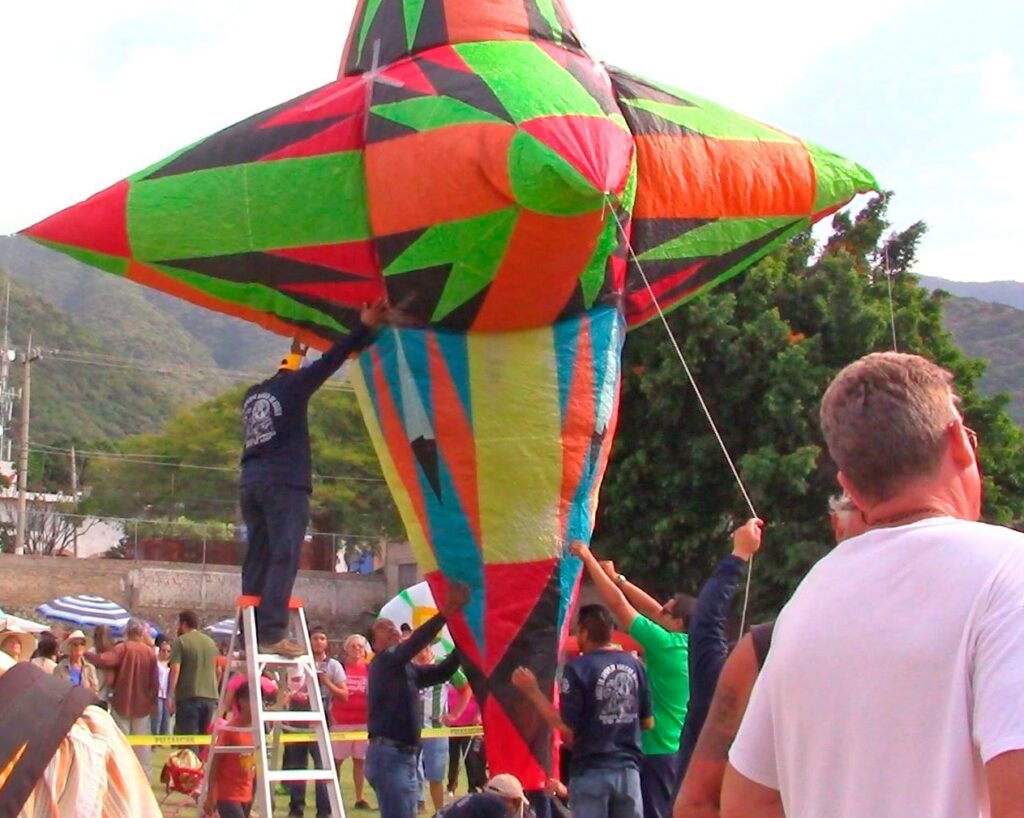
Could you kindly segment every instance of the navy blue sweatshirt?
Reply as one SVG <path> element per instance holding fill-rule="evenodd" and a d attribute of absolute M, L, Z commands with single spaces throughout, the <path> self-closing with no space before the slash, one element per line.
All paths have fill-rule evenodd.
<path fill-rule="evenodd" d="M 688 627 L 689 649 L 690 699 L 680 743 L 680 782 L 684 774 L 707 716 L 718 680 L 729 653 L 725 624 L 735 591 L 744 573 L 747 563 L 739 557 L 730 554 L 721 560 L 715 571 L 701 589 Z"/>
<path fill-rule="evenodd" d="M 249 388 L 242 401 L 244 433 L 244 449 L 241 458 L 241 485 L 265 483 L 296 487 L 311 491 L 312 466 L 307 414 L 309 400 L 319 387 L 341 367 L 350 354 L 366 347 L 371 342 L 371 330 L 361 323 L 358 328 L 337 342 L 315 362 L 296 371 L 280 371 L 272 377 Z"/>
<path fill-rule="evenodd" d="M 412 661 L 440 632 L 447 621 L 443 615 L 437 614 L 418 628 L 404 641 L 375 655 L 369 666 L 367 695 L 369 739 L 384 738 L 410 748 L 418 747 L 423 719 L 419 690 L 441 684 L 449 679 L 460 666 L 458 654 L 454 649 L 441 663 L 433 665 L 415 665 Z"/>

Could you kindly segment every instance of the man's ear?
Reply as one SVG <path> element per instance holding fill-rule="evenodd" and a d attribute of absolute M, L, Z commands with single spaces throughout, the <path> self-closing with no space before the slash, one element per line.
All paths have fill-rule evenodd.
<path fill-rule="evenodd" d="M 873 504 L 849 479 L 841 470 L 837 475 L 837 481 L 844 492 L 853 502 L 857 509 L 864 513 L 868 511 Z"/>

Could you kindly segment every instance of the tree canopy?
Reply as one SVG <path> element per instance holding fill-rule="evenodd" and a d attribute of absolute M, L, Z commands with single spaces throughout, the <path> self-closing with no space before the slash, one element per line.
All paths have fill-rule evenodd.
<path fill-rule="evenodd" d="M 767 521 L 764 546 L 754 568 L 751 604 L 755 616 L 774 616 L 811 565 L 834 546 L 827 516 L 827 498 L 840 490 L 817 423 L 820 400 L 830 380 L 843 366 L 870 352 L 893 349 L 893 322 L 898 350 L 922 354 L 954 372 L 967 422 L 979 432 L 985 480 L 985 519 L 1009 524 L 1024 518 L 1024 437 L 1005 412 L 1006 398 L 984 398 L 976 389 L 985 364 L 966 358 L 954 345 L 942 322 L 942 295 L 928 295 L 912 273 L 916 248 L 926 229 L 922 222 L 891 234 L 886 219 L 887 196 L 874 197 L 856 216 L 836 215 L 832 234 L 820 249 L 809 234 L 802 235 L 743 275 L 677 310 L 667 318 L 761 517 Z M 731 531 L 750 514 L 661 322 L 653 322 L 630 335 L 625 351 L 623 397 L 617 437 L 603 490 L 595 549 L 615 559 L 630 576 L 658 592 L 696 592 L 717 561 L 731 549 Z"/>

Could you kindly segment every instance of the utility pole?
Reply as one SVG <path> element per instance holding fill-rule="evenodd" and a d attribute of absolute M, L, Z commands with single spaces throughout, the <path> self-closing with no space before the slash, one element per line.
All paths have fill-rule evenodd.
<path fill-rule="evenodd" d="M 78 479 L 76 453 L 75 446 L 73 444 L 70 451 L 70 477 L 72 501 L 76 516 L 73 521 L 73 557 L 78 558 L 78 527 L 79 519 L 77 515 L 78 508 L 77 504 L 78 494 Z"/>
<path fill-rule="evenodd" d="M 24 554 L 27 516 L 27 491 L 29 438 L 31 363 L 38 358 L 32 348 L 32 336 L 30 332 L 28 339 L 28 347 L 22 361 L 23 369 L 23 385 L 20 417 L 19 444 L 17 522 L 14 554 Z"/>

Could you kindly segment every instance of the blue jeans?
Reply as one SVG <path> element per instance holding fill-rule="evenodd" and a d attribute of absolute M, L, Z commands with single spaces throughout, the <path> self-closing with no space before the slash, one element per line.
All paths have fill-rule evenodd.
<path fill-rule="evenodd" d="M 640 775 L 643 798 L 643 810 L 644 818 L 671 818 L 677 788 L 679 757 L 678 753 L 642 756 Z"/>
<path fill-rule="evenodd" d="M 312 741 L 308 743 L 289 743 L 284 745 L 283 769 L 290 770 L 300 770 L 308 768 L 308 760 L 311 756 L 316 768 L 323 768 L 318 745 Z M 307 782 L 290 782 L 286 785 L 290 793 L 289 808 L 289 814 L 301 815 L 304 813 Z M 315 782 L 316 816 L 328 816 L 332 814 L 326 781 Z"/>
<path fill-rule="evenodd" d="M 156 714 L 150 716 L 150 729 L 152 735 L 165 735 L 169 733 L 169 714 L 167 708 L 167 700 L 163 698 L 158 698 L 156 702 Z"/>
<path fill-rule="evenodd" d="M 372 743 L 368 746 L 365 764 L 365 775 L 377 795 L 381 818 L 417 818 L 417 755 L 403 752 L 396 748 Z"/>
<path fill-rule="evenodd" d="M 639 771 L 633 768 L 620 769 L 588 769 L 572 778 L 569 785 L 570 800 L 569 805 L 573 818 L 642 818 L 643 810 Z"/>
<path fill-rule="evenodd" d="M 247 532 L 248 546 L 242 569 L 242 595 L 258 595 L 262 599 L 256 611 L 258 639 L 262 643 L 273 643 L 287 636 L 289 620 L 288 604 L 297 574 L 302 546 L 309 519 L 309 493 L 303 488 L 266 483 L 262 484 L 242 485 L 240 493 L 240 505 Z"/>
<path fill-rule="evenodd" d="M 421 752 L 420 756 L 424 779 L 428 782 L 440 782 L 444 780 L 448 758 L 448 745 L 449 739 L 445 737 L 423 739 L 421 743 Z"/>
<path fill-rule="evenodd" d="M 175 735 L 201 735 L 207 733 L 217 704 L 217 699 L 196 697 L 176 700 L 175 727 L 174 731 Z"/>

